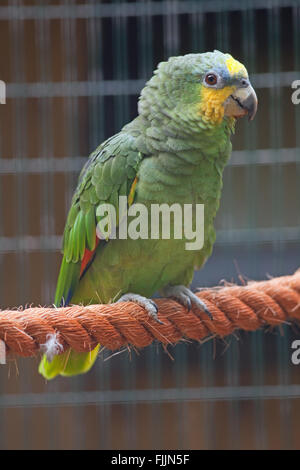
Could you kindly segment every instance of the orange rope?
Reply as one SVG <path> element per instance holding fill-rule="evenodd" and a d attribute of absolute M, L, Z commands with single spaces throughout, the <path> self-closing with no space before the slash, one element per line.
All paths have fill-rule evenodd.
<path fill-rule="evenodd" d="M 131 302 L 124 302 L 116 304 L 83 306 L 76 305 L 62 308 L 41 308 L 31 307 L 24 310 L 0 310 L 0 338 L 6 343 L 7 351 L 22 356 L 34 356 L 52 335 L 56 334 L 57 340 L 62 346 L 61 351 L 70 347 L 79 352 L 90 351 L 99 343 L 112 351 L 128 344 L 140 348 L 147 346 L 156 340 L 166 345 L 176 343 L 183 339 L 201 340 L 210 335 L 227 336 L 237 329 L 254 330 L 266 325 L 275 326 L 284 322 L 300 320 L 300 269 L 294 275 L 281 277 L 262 282 L 252 282 L 244 286 L 227 286 L 201 290 L 197 295 L 205 302 L 213 316 L 211 321 L 206 314 L 194 308 L 189 312 L 175 301 L 168 299 L 157 299 L 161 324 L 150 318 L 143 308 Z"/>

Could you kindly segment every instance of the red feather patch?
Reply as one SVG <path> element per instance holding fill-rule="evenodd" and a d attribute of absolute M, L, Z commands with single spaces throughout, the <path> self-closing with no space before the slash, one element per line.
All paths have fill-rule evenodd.
<path fill-rule="evenodd" d="M 94 255 L 98 245 L 99 241 L 99 240 L 96 236 L 96 242 L 95 249 L 91 251 L 86 248 L 84 254 L 81 264 L 80 276 L 80 278 L 91 261 Z"/>

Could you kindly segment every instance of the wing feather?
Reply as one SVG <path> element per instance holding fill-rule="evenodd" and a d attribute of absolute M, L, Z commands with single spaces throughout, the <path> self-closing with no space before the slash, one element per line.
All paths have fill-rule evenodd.
<path fill-rule="evenodd" d="M 95 249 L 102 244 L 96 237 L 96 227 L 97 221 L 96 212 L 99 204 L 105 202 L 112 203 L 118 210 L 118 196 L 123 195 L 130 196 L 130 205 L 134 199 L 138 168 L 141 161 L 145 156 L 135 148 L 135 141 L 133 137 L 124 131 L 107 140 L 92 153 L 80 174 L 78 185 L 72 200 L 71 207 L 67 219 L 63 240 L 63 257 L 56 290 L 55 305 L 65 305 L 70 302 L 80 278 L 93 260 Z"/>

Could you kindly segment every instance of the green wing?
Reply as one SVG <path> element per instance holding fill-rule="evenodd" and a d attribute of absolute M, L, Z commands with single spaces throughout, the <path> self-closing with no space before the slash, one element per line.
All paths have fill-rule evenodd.
<path fill-rule="evenodd" d="M 94 252 L 97 246 L 96 235 L 96 226 L 100 219 L 96 214 L 99 204 L 108 203 L 113 204 L 118 214 L 118 197 L 123 195 L 132 201 L 134 196 L 135 180 L 139 165 L 144 155 L 135 148 L 135 138 L 125 132 L 121 132 L 115 136 L 109 139 L 97 148 L 90 156 L 80 175 L 78 185 L 73 197 L 64 232 L 63 243 L 63 258 L 58 279 L 54 303 L 58 306 L 69 304 L 76 290 L 80 277 L 83 260 L 87 250 Z M 40 364 L 39 371 L 45 378 L 50 379 L 58 374 L 65 375 L 74 375 L 88 371 L 95 361 L 99 346 L 93 352 L 80 354 L 73 351 L 67 351 L 63 354 L 55 357 L 50 364 L 44 356 Z"/>
<path fill-rule="evenodd" d="M 96 214 L 97 208 L 100 204 L 109 203 L 113 205 L 117 212 L 119 196 L 123 195 L 128 197 L 137 173 L 138 166 L 144 156 L 134 148 L 134 138 L 126 133 L 120 133 L 108 140 L 92 153 L 87 163 L 80 174 L 78 186 L 73 197 L 65 228 L 63 242 L 63 260 L 58 280 L 55 298 L 55 305 L 68 304 L 72 298 L 79 280 L 81 265 L 86 249 L 92 252 L 96 249 L 96 225 L 100 220 Z"/>

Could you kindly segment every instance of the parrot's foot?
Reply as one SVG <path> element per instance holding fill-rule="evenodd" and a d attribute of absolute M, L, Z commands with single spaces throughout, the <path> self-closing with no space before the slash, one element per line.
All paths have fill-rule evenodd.
<path fill-rule="evenodd" d="M 132 302 L 136 303 L 141 306 L 146 310 L 150 317 L 154 319 L 159 323 L 163 324 L 163 323 L 158 317 L 158 308 L 155 302 L 152 300 L 137 294 L 132 293 L 123 294 L 117 302 Z"/>
<path fill-rule="evenodd" d="M 202 311 L 207 314 L 210 319 L 213 319 L 212 315 L 205 303 L 194 294 L 191 290 L 186 287 L 182 285 L 178 285 L 176 286 L 168 286 L 164 288 L 161 292 L 163 296 L 173 298 L 188 309 L 189 311 L 193 305 Z"/>

